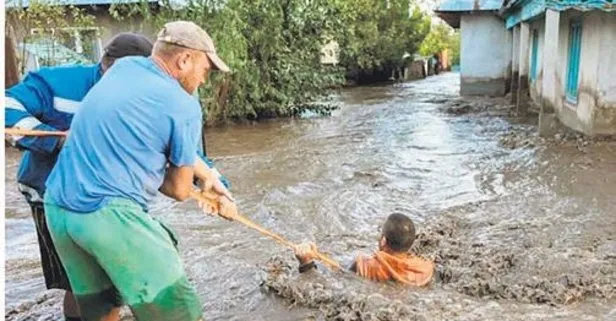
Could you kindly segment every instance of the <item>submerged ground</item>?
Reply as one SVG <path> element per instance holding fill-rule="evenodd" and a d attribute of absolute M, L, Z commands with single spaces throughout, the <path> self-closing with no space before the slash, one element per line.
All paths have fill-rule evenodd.
<path fill-rule="evenodd" d="M 450 73 L 403 84 L 347 89 L 335 98 L 342 107 L 329 118 L 272 121 L 258 124 L 211 129 L 208 133 L 208 153 L 218 160 L 218 168 L 230 178 L 239 206 L 247 216 L 294 241 L 312 241 L 341 261 L 350 261 L 355 254 L 375 250 L 380 225 L 391 211 L 400 211 L 414 218 L 420 234 L 414 251 L 437 262 L 437 278 L 429 289 L 406 289 L 392 284 L 375 284 L 326 272 L 298 276 L 291 252 L 239 224 L 202 215 L 194 202 L 177 203 L 161 198 L 152 213 L 176 229 L 187 271 L 202 296 L 206 320 L 525 320 L 616 320 L 616 175 L 616 142 L 590 140 L 568 133 L 545 139 L 537 138 L 533 118 L 517 119 L 503 99 L 462 99 L 458 97 L 459 74 Z M 6 320 L 60 320 L 60 292 L 44 290 L 33 223 L 27 205 L 17 191 L 14 178 L 20 155 L 14 150 L 6 150 Z"/>

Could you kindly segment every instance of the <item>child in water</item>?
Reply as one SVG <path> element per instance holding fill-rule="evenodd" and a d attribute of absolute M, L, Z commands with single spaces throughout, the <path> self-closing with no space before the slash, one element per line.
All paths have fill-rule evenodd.
<path fill-rule="evenodd" d="M 416 237 L 415 232 L 415 227 L 411 219 L 405 215 L 396 213 L 390 215 L 384 224 L 379 242 L 379 249 L 372 257 L 360 256 L 355 259 L 350 269 L 353 273 L 370 280 L 380 282 L 392 280 L 406 285 L 417 286 L 425 286 L 431 281 L 434 270 L 433 263 L 413 255 L 409 251 Z M 303 273 L 317 267 L 314 261 L 316 257 L 316 246 L 312 243 L 305 243 L 296 247 L 295 252 L 296 257 L 300 263 L 299 272 Z"/>

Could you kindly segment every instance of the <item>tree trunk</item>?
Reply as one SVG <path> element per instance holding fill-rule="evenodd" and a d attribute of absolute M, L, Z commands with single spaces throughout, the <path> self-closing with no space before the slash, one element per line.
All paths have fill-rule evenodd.
<path fill-rule="evenodd" d="M 18 83 L 20 80 L 18 69 L 18 64 L 16 48 L 15 43 L 15 35 L 11 26 L 7 24 L 6 26 L 5 39 L 5 88 L 8 88 Z"/>

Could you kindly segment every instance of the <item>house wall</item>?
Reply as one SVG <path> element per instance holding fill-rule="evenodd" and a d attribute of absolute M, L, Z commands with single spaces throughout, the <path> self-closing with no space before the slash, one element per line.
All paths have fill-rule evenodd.
<path fill-rule="evenodd" d="M 600 32 L 601 40 L 599 46 L 597 73 L 597 86 L 594 92 L 596 103 L 594 117 L 595 122 L 594 133 L 599 134 L 612 134 L 616 133 L 616 16 L 614 13 L 596 12 L 596 23 Z"/>
<path fill-rule="evenodd" d="M 505 94 L 510 72 L 509 72 L 511 57 L 511 35 L 505 27 L 504 21 L 493 14 L 482 14 L 462 15 L 461 20 L 461 95 L 480 95 L 501 96 Z"/>
<path fill-rule="evenodd" d="M 560 63 L 556 73 L 556 98 L 555 107 L 560 121 L 569 127 L 589 135 L 600 134 L 611 134 L 616 133 L 616 95 L 614 91 L 616 87 L 616 81 L 613 76 L 616 72 L 614 64 L 616 53 L 616 15 L 598 11 L 582 12 L 569 10 L 561 13 L 560 19 L 559 42 L 559 58 Z M 579 92 L 577 103 L 569 102 L 566 98 L 566 79 L 568 64 L 569 38 L 569 26 L 573 18 L 582 18 L 582 41 L 580 57 Z"/>
<path fill-rule="evenodd" d="M 529 69 L 527 74 L 529 75 L 529 86 L 531 98 L 536 101 L 540 101 L 541 97 L 543 78 L 543 59 L 545 36 L 545 17 L 541 17 L 530 23 L 530 31 L 531 37 L 529 49 L 529 59 L 528 63 Z M 531 80 L 530 75 L 531 75 L 532 61 L 532 52 L 533 48 L 532 35 L 536 29 L 538 33 L 538 43 L 537 60 L 536 64 L 537 68 L 537 72 L 535 80 Z"/>
<path fill-rule="evenodd" d="M 519 33 L 519 26 L 515 26 L 510 29 L 510 35 L 512 38 L 511 45 L 512 51 L 510 64 L 511 66 L 510 83 L 510 87 L 509 92 L 511 92 L 511 104 L 517 104 L 517 94 L 519 71 L 519 62 L 518 64 L 519 56 L 519 42 L 520 38 Z"/>
<path fill-rule="evenodd" d="M 100 28 L 101 34 L 101 38 L 103 46 L 108 43 L 115 34 L 122 32 L 138 32 L 143 34 L 154 42 L 157 30 L 153 30 L 142 17 L 136 18 L 124 19 L 120 21 L 115 20 L 108 12 L 108 8 L 104 7 L 105 8 L 98 8 L 89 12 L 96 17 L 96 26 Z"/>
<path fill-rule="evenodd" d="M 100 43 L 101 47 L 108 43 L 114 35 L 120 32 L 139 32 L 147 36 L 150 40 L 154 40 L 157 31 L 150 28 L 143 18 L 137 18 L 123 19 L 122 21 L 118 21 L 111 17 L 108 11 L 108 6 L 97 6 L 95 7 L 85 7 L 87 13 L 95 17 L 95 22 L 93 27 L 98 28 L 100 32 Z M 13 16 L 7 18 L 9 24 L 15 32 L 15 39 L 16 43 L 22 43 L 25 37 L 30 34 L 30 30 L 26 30 L 26 26 L 20 21 Z"/>

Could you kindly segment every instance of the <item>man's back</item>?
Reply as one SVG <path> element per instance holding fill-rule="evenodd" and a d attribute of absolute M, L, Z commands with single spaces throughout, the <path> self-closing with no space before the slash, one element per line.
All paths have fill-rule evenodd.
<path fill-rule="evenodd" d="M 164 73 L 151 59 L 139 57 L 119 59 L 83 100 L 81 110 L 74 118 L 69 138 L 60 154 L 58 164 L 47 181 L 51 198 L 60 206 L 76 212 L 92 212 L 102 207 L 111 199 L 116 197 L 127 198 L 147 209 L 147 203 L 155 196 L 163 180 L 165 167 L 168 159 L 177 166 L 187 165 L 194 162 L 201 121 L 201 112 L 197 101 L 185 92 L 176 80 Z M 63 188 L 50 189 L 50 185 L 58 185 Z M 177 143 L 177 138 L 184 143 Z"/>
<path fill-rule="evenodd" d="M 433 276 L 434 270 L 434 266 L 432 262 L 423 259 L 407 253 L 390 254 L 383 251 L 378 251 L 371 257 L 359 256 L 354 263 L 353 270 L 357 274 L 369 280 L 382 282 L 391 280 L 408 285 L 420 286 L 424 286 L 430 282 Z"/>

